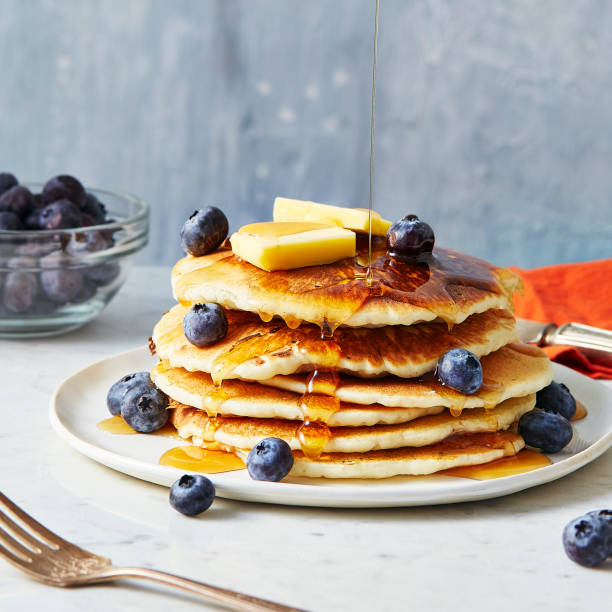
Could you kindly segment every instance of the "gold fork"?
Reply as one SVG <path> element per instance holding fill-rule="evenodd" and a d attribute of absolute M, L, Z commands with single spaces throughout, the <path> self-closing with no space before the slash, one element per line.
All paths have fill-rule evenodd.
<path fill-rule="evenodd" d="M 137 578 L 157 582 L 180 589 L 236 610 L 248 612 L 273 611 L 301 611 L 286 606 L 229 590 L 194 581 L 168 573 L 145 568 L 127 567 L 121 568 L 113 567 L 109 559 L 96 555 L 65 540 L 43 526 L 20 508 L 0 492 L 0 556 L 35 579 L 47 584 L 60 587 L 80 586 L 111 581 L 121 578 Z"/>

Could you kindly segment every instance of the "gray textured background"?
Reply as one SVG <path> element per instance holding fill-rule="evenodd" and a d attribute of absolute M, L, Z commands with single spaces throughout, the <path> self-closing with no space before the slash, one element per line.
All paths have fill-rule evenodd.
<path fill-rule="evenodd" d="M 24 179 L 41 179 L 60 172 L 73 173 L 86 183 L 140 194 L 153 205 L 152 241 L 140 260 L 171 264 L 179 255 L 178 230 L 192 209 L 214 202 L 227 212 L 232 227 L 270 217 L 273 198 L 278 195 L 357 206 L 367 206 L 371 55 L 374 0 L 0 0 L 0 169 L 11 170 Z M 531 266 L 612 256 L 612 2 L 605 0 L 472 0 L 381 0 L 376 159 L 375 208 L 391 219 L 413 211 L 432 224 L 438 243 L 465 250 L 503 265 Z"/>

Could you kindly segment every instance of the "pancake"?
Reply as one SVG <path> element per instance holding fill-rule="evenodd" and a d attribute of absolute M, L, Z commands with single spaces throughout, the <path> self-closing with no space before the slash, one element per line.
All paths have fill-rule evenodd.
<path fill-rule="evenodd" d="M 159 364 L 151 371 L 151 377 L 156 386 L 176 401 L 191 407 L 206 411 L 209 416 L 236 416 L 279 419 L 295 421 L 304 419 L 304 412 L 301 408 L 301 396 L 292 392 L 256 383 L 237 380 L 226 380 L 219 389 L 214 384 L 209 374 L 201 372 L 189 372 L 181 368 L 167 368 Z M 336 412 L 332 412 L 325 422 L 332 427 L 403 423 L 422 416 L 440 413 L 444 410 L 444 406 L 422 407 L 390 408 L 379 405 L 368 406 L 341 402 Z"/>
<path fill-rule="evenodd" d="M 294 452 L 294 465 L 289 475 L 297 477 L 381 479 L 401 475 L 425 475 L 456 467 L 483 464 L 499 459 L 516 455 L 525 445 L 521 436 L 510 431 L 494 433 L 481 433 L 464 435 L 429 446 L 414 448 L 406 447 L 397 449 L 376 451 L 365 453 L 325 453 L 316 460 L 311 460 L 298 451 Z"/>
<path fill-rule="evenodd" d="M 469 397 L 445 387 L 432 377 L 422 380 L 391 378 L 363 380 L 341 375 L 328 390 L 315 384 L 311 392 L 336 392 L 337 404 L 330 398 L 332 409 L 327 418 L 321 419 L 332 427 L 403 423 L 422 416 L 440 413 L 446 407 L 452 407 L 454 415 L 461 410 L 482 407 L 500 403 L 511 397 L 520 397 L 534 393 L 549 384 L 552 379 L 552 367 L 546 356 L 539 348 L 511 344 L 481 359 L 486 387 Z M 162 391 L 180 403 L 206 411 L 211 416 L 222 415 L 293 420 L 303 420 L 307 415 L 301 396 L 307 391 L 307 376 L 301 375 L 279 376 L 262 384 L 237 380 L 225 380 L 220 387 L 215 386 L 209 374 L 202 372 L 190 372 L 182 368 L 172 368 L 160 363 L 151 372 L 151 379 Z"/>
<path fill-rule="evenodd" d="M 510 397 L 517 397 L 534 393 L 548 385 L 553 379 L 552 365 L 546 354 L 535 346 L 518 343 L 511 343 L 481 358 L 484 384 L 480 390 L 471 395 L 465 395 L 446 387 L 433 376 L 428 376 L 418 379 L 404 379 L 392 376 L 373 379 L 362 379 L 342 374 L 335 390 L 336 397 L 343 402 L 368 405 L 374 403 L 389 407 L 405 407 L 409 408 L 439 406 L 452 407 L 456 410 L 488 406 L 499 403 Z M 301 394 L 306 393 L 309 377 L 303 373 L 283 376 L 277 376 L 261 382 L 266 385 Z"/>
<path fill-rule="evenodd" d="M 459 417 L 454 417 L 447 411 L 437 415 L 420 417 L 407 423 L 361 427 L 338 427 L 328 428 L 320 424 L 306 424 L 301 422 L 276 419 L 260 419 L 244 417 L 208 417 L 205 412 L 173 401 L 170 406 L 173 410 L 170 419 L 182 438 L 193 439 L 195 443 L 215 442 L 234 448 L 249 449 L 257 445 L 262 438 L 275 437 L 285 440 L 293 450 L 301 450 L 307 455 L 315 458 L 322 453 L 366 453 L 371 451 L 404 447 L 420 447 L 435 444 L 451 436 L 472 433 L 487 432 L 491 433 L 507 429 L 525 413 L 533 409 L 535 405 L 535 394 L 520 398 L 512 398 L 490 410 L 479 408 L 466 411 Z"/>
<path fill-rule="evenodd" d="M 338 325 L 357 327 L 373 327 L 389 325 L 409 325 L 419 322 L 440 319 L 450 324 L 461 323 L 470 315 L 492 309 L 512 309 L 512 292 L 520 287 L 520 279 L 512 272 L 456 251 L 438 248 L 426 260 L 404 263 L 387 256 L 385 238 L 372 237 L 372 265 L 373 283 L 369 288 L 364 281 L 367 263 L 367 241 L 358 241 L 358 256 L 322 266 L 312 266 L 284 271 L 266 272 L 240 259 L 227 249 L 200 257 L 189 256 L 179 260 L 172 272 L 172 285 L 175 298 L 181 303 L 216 302 L 229 309 L 257 312 L 266 321 L 275 315 L 283 318 L 291 328 L 305 321 L 333 329 Z"/>
<path fill-rule="evenodd" d="M 420 376 L 434 369 L 439 358 L 448 350 L 458 347 L 465 348 L 480 357 L 496 350 L 516 339 L 515 320 L 509 311 L 493 310 L 473 315 L 450 331 L 446 324 L 433 322 L 408 326 L 398 325 L 371 329 L 343 327 L 337 329 L 332 339 L 322 339 L 319 328 L 313 325 L 302 325 L 295 330 L 274 321 L 264 323 L 251 313 L 239 311 L 227 311 L 229 326 L 227 336 L 210 347 L 199 348 L 191 344 L 183 335 L 182 320 L 189 307 L 178 305 L 163 315 L 155 327 L 152 335 L 159 357 L 174 367 L 181 367 L 187 370 L 209 372 L 216 383 L 228 378 L 263 381 L 275 376 L 331 368 L 365 377 L 374 377 L 390 374 L 404 378 Z"/>

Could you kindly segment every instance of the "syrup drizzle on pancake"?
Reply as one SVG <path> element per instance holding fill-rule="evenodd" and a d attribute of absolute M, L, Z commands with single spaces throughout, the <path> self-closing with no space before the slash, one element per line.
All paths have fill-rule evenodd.
<path fill-rule="evenodd" d="M 386 249 L 386 237 L 372 236 L 371 285 L 366 282 L 368 263 L 368 236 L 364 234 L 357 239 L 357 255 L 325 266 L 313 266 L 285 271 L 266 272 L 240 259 L 230 251 L 220 251 L 189 262 L 203 265 L 183 274 L 176 280 L 175 292 L 182 304 L 189 306 L 192 302 L 184 296 L 196 295 L 202 286 L 226 286 L 229 277 L 241 285 L 246 284 L 251 302 L 262 303 L 265 297 L 285 305 L 300 299 L 309 300 L 310 306 L 319 314 L 310 317 L 311 321 L 323 328 L 324 324 L 332 331 L 345 322 L 371 298 L 383 298 L 421 308 L 433 313 L 450 326 L 457 320 L 462 308 L 486 294 L 505 298 L 509 301 L 515 284 L 506 282 L 513 274 L 474 257 L 444 248 L 435 248 L 433 253 L 412 262 L 400 262 L 389 256 Z M 301 322 L 299 318 L 286 313 L 280 315 L 289 327 L 296 328 Z M 253 309 L 266 321 L 270 320 L 270 309 Z"/>

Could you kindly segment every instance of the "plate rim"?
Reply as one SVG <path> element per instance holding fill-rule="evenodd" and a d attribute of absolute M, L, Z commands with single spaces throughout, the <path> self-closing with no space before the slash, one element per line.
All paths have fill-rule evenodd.
<path fill-rule="evenodd" d="M 252 480 L 237 480 L 228 476 L 236 472 L 206 475 L 213 481 L 219 497 L 236 500 L 298 506 L 360 508 L 421 506 L 483 500 L 511 494 L 561 478 L 597 459 L 612 446 L 612 426 L 608 431 L 591 445 L 569 457 L 529 472 L 500 478 L 480 481 L 443 475 L 430 475 L 444 480 L 445 485 L 438 492 L 410 490 L 409 483 L 398 483 L 385 479 L 377 480 L 375 489 L 358 481 L 325 479 L 322 487 L 320 479 L 293 479 L 289 482 L 272 483 Z M 88 458 L 121 473 L 166 487 L 181 474 L 187 472 L 124 455 L 81 438 L 63 422 L 58 411 L 59 401 L 63 392 L 76 380 L 87 375 L 88 371 L 130 356 L 142 361 L 149 350 L 145 345 L 107 356 L 88 364 L 64 379 L 58 384 L 49 401 L 49 418 L 53 431 L 72 448 Z M 553 362 L 553 367 L 564 375 L 580 377 L 586 385 L 592 385 L 605 394 L 612 393 L 606 386 L 567 367 Z M 340 498 L 338 485 L 342 488 Z"/>

